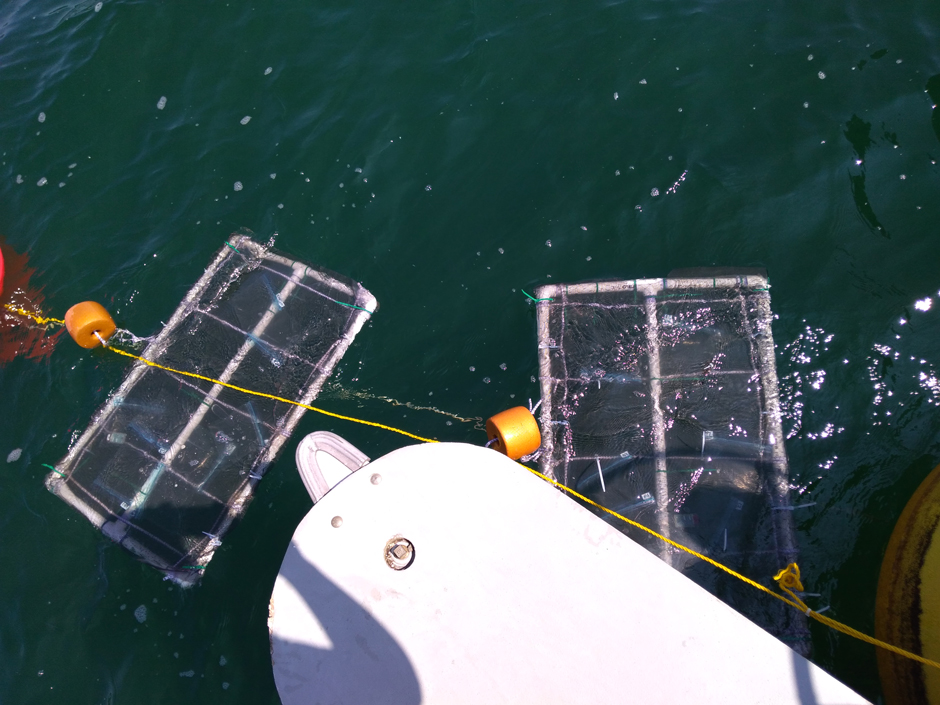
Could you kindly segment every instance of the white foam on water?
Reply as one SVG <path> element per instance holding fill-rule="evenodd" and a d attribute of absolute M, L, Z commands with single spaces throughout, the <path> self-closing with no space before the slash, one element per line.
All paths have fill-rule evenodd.
<path fill-rule="evenodd" d="M 685 179 L 688 173 L 688 170 L 684 170 L 675 183 L 667 190 L 667 194 L 675 194 L 680 185 Z"/>
<path fill-rule="evenodd" d="M 227 659 L 226 659 L 223 654 L 219 659 L 219 665 L 224 667 L 227 663 Z"/>
<path fill-rule="evenodd" d="M 656 197 L 660 195 L 658 188 L 653 188 L 650 193 L 652 197 Z"/>
<path fill-rule="evenodd" d="M 264 75 L 269 75 L 271 72 L 272 74 L 273 68 L 271 67 L 267 67 L 264 72 Z"/>
<path fill-rule="evenodd" d="M 192 678 L 195 674 L 194 670 L 187 670 L 189 671 L 180 672 L 179 675 L 181 677 Z"/>
<path fill-rule="evenodd" d="M 144 623 L 147 618 L 147 609 L 145 605 L 141 605 L 135 609 L 134 614 L 135 619 L 140 623 Z"/>
<path fill-rule="evenodd" d="M 18 448 L 10 452 L 7 457 L 6 462 L 11 463 L 16 462 L 21 457 L 22 453 L 22 449 Z"/>
<path fill-rule="evenodd" d="M 272 180 L 276 178 L 276 173 L 272 173 L 271 172 L 270 177 Z"/>
<path fill-rule="evenodd" d="M 17 184 L 22 184 L 24 181 L 22 175 L 18 174 L 15 180 Z"/>
<path fill-rule="evenodd" d="M 99 13 L 103 6 L 103 3 L 104 2 L 98 1 L 94 7 L 94 12 Z"/>
<path fill-rule="evenodd" d="M 165 96 L 161 96 L 158 101 L 156 106 L 158 110 L 163 110 L 165 107 L 167 102 L 167 98 Z"/>
<path fill-rule="evenodd" d="M 826 78 L 826 74 L 822 71 L 820 71 L 819 73 L 818 71 L 818 76 L 821 80 Z"/>
<path fill-rule="evenodd" d="M 246 125 L 250 122 L 251 118 L 251 116 L 246 115 L 240 120 L 240 124 L 242 125 Z"/>
<path fill-rule="evenodd" d="M 41 187 L 47 184 L 47 182 L 48 182 L 46 177 L 42 177 L 37 181 L 37 186 Z"/>
<path fill-rule="evenodd" d="M 243 189 L 243 185 L 241 181 L 236 181 L 233 187 L 236 192 L 240 191 Z"/>
<path fill-rule="evenodd" d="M 46 115 L 44 112 L 40 112 L 38 116 L 38 122 L 43 123 L 44 123 L 46 119 Z"/>

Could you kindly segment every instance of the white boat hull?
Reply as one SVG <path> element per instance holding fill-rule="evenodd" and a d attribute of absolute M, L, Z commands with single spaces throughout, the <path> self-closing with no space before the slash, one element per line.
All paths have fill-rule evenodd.
<path fill-rule="evenodd" d="M 307 703 L 599 703 L 755 703 L 843 705 L 868 702 L 591 513 L 506 457 L 475 446 L 442 443 L 407 447 L 383 457 L 344 478 L 318 502 L 299 525 L 286 554 L 272 594 L 269 622 L 275 680 L 284 705 Z M 400 551 L 409 567 L 394 570 L 386 560 L 386 548 L 395 538 L 409 541 L 414 552 Z"/>

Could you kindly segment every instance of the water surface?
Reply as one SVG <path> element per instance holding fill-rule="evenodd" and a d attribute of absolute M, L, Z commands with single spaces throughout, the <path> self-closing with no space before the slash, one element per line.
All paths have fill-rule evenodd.
<path fill-rule="evenodd" d="M 836 618 L 871 632 L 878 568 L 891 530 L 910 493 L 940 459 L 937 373 L 940 313 L 937 237 L 940 140 L 940 5 L 933 3 L 628 2 L 277 3 L 58 2 L 11 0 L 0 7 L 0 232 L 8 246 L 28 255 L 47 313 L 60 316 L 73 302 L 95 298 L 109 307 L 120 325 L 145 336 L 158 330 L 229 233 L 244 227 L 290 254 L 357 278 L 378 297 L 381 309 L 355 342 L 321 401 L 330 408 L 449 440 L 482 442 L 472 423 L 388 403 L 379 396 L 481 418 L 537 394 L 534 308 L 521 292 L 544 282 L 661 276 L 678 266 L 763 266 L 769 269 L 795 499 L 810 505 L 796 514 L 804 578 Z M 0 562 L 0 702 L 276 702 L 266 634 L 267 600 L 285 546 L 309 502 L 291 461 L 301 435 L 321 427 L 344 435 L 374 458 L 401 445 L 397 436 L 308 415 L 197 589 L 184 593 L 113 545 L 43 488 L 44 464 L 57 462 L 128 368 L 122 358 L 79 349 L 64 338 L 45 361 L 20 356 L 0 369 Z M 880 695 L 872 648 L 814 625 L 813 659 L 868 697 Z"/>

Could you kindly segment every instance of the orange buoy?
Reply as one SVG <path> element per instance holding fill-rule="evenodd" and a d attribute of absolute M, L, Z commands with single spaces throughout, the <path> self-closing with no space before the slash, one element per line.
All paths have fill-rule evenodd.
<path fill-rule="evenodd" d="M 532 453 L 541 446 L 541 437 L 540 430 L 533 415 L 526 407 L 519 406 L 500 412 L 486 421 L 486 431 L 491 442 L 489 446 L 515 460 Z"/>
<path fill-rule="evenodd" d="M 66 312 L 64 320 L 68 332 L 78 345 L 87 349 L 94 348 L 102 344 L 98 336 L 106 342 L 116 331 L 116 325 L 107 310 L 101 305 L 92 301 L 86 301 L 74 305 Z"/>

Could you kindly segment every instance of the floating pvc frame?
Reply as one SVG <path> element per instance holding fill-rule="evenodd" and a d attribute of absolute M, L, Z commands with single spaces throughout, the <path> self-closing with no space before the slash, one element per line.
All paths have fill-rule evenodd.
<path fill-rule="evenodd" d="M 170 373 L 138 361 L 96 414 L 87 429 L 46 479 L 47 488 L 81 513 L 104 534 L 185 587 L 198 581 L 233 521 L 242 514 L 256 486 L 307 410 L 299 406 L 248 396 L 220 385 Z M 310 405 L 378 303 L 359 283 L 272 252 L 242 235 L 232 236 L 159 333 L 142 353 L 143 358 L 215 379 Z M 217 339 L 235 353 L 220 363 L 213 364 L 211 351 L 183 348 L 181 361 L 172 356 L 177 345 L 211 325 Z M 167 411 L 151 398 L 188 405 L 186 421 L 170 435 L 152 430 L 147 424 L 167 425 Z M 154 508 L 154 495 L 172 498 L 180 485 L 178 515 L 165 504 Z M 290 349 L 280 348 L 271 331 L 279 327 L 292 342 Z M 250 281 L 255 293 L 245 297 L 240 309 L 231 304 Z M 172 536 L 173 525 L 185 525 L 186 537 Z M 309 316 L 304 328 L 295 320 Z M 212 446 L 213 431 L 219 446 Z M 326 328 L 333 338 L 324 338 Z"/>
<path fill-rule="evenodd" d="M 668 510 L 669 498 L 666 439 L 663 406 L 663 383 L 670 379 L 661 369 L 659 307 L 673 295 L 688 301 L 699 291 L 712 304 L 720 301 L 740 307 L 741 322 L 747 329 L 753 369 L 740 372 L 760 376 L 760 446 L 763 457 L 761 465 L 770 512 L 773 550 L 782 566 L 797 560 L 798 552 L 789 495 L 789 468 L 785 449 L 771 325 L 773 317 L 770 305 L 769 282 L 765 276 L 751 275 L 686 277 L 545 285 L 536 289 L 539 372 L 541 399 L 540 421 L 543 431 L 539 462 L 541 472 L 571 488 L 577 479 L 568 470 L 573 461 L 596 461 L 602 488 L 601 460 L 617 462 L 618 456 L 602 457 L 598 455 L 579 456 L 575 453 L 570 420 L 553 406 L 553 395 L 573 379 L 567 367 L 564 336 L 566 311 L 577 306 L 633 308 L 644 321 L 645 338 L 642 342 L 648 367 L 642 381 L 650 400 L 650 433 L 655 474 L 655 485 L 632 508 L 647 504 L 655 505 L 653 519 L 641 522 L 667 538 L 673 538 L 673 524 Z M 794 643 L 794 648 L 804 653 L 808 648 L 808 632 L 805 619 L 797 614 L 781 637 Z M 677 551 L 664 542 L 657 542 L 658 557 L 672 566 Z M 587 301 L 590 296 L 604 297 L 606 304 Z M 727 298 L 715 298 L 715 292 L 727 293 Z M 727 550 L 727 529 L 722 545 Z"/>

